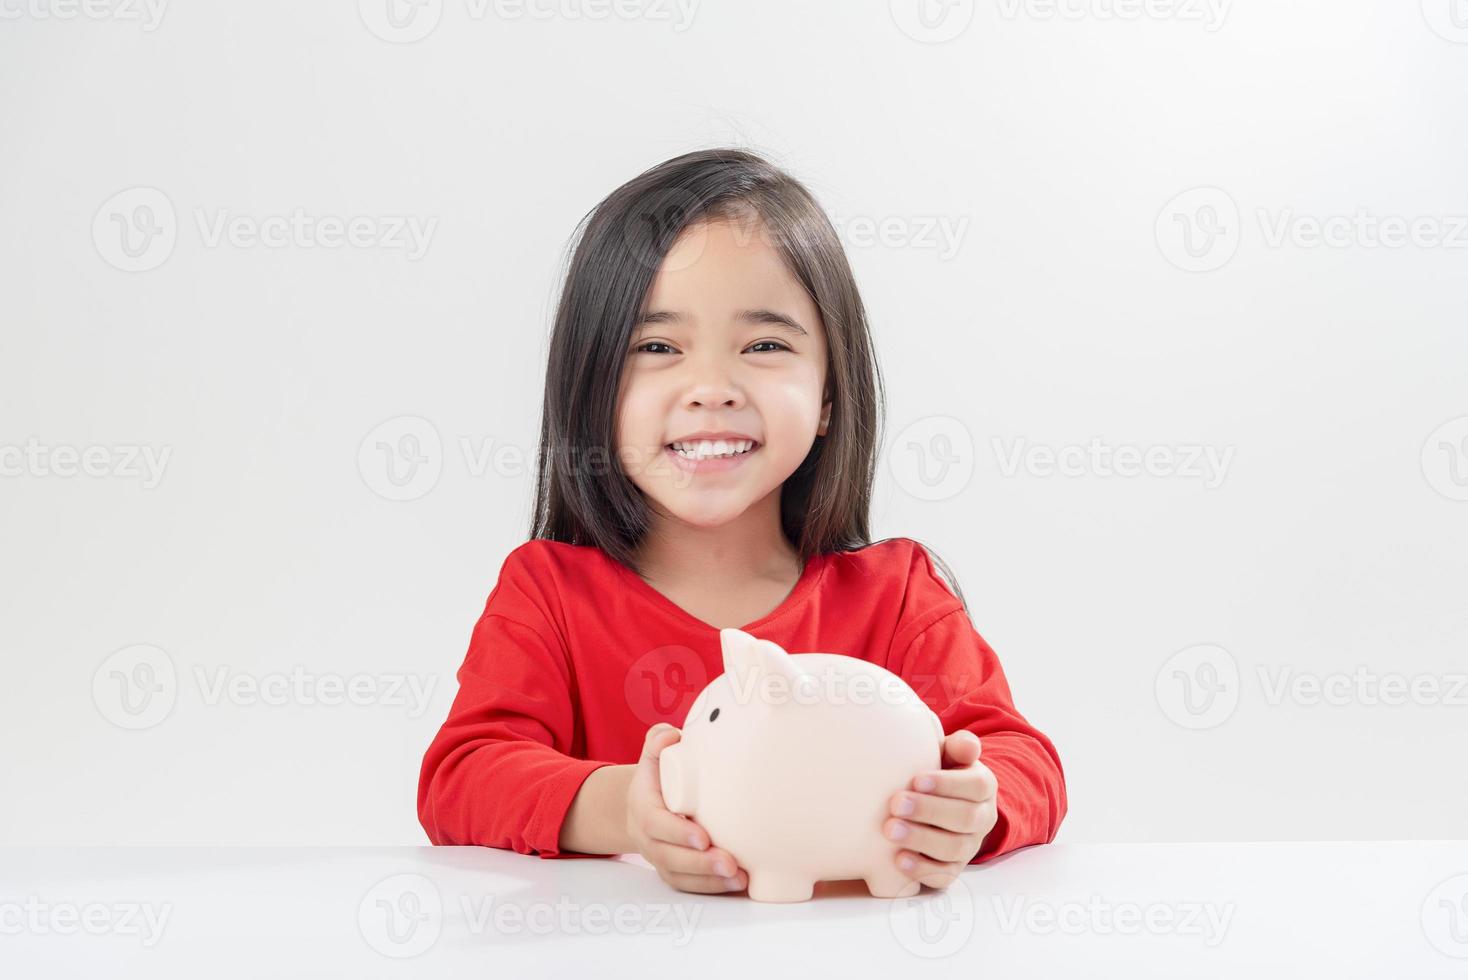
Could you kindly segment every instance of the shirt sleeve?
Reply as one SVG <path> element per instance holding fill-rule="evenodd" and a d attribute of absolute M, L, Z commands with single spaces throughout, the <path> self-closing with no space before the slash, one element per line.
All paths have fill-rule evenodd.
<path fill-rule="evenodd" d="M 939 715 L 945 735 L 966 729 L 981 737 L 980 761 L 996 775 L 998 820 L 971 863 L 978 863 L 1023 846 L 1052 842 L 1068 807 L 1062 767 L 1053 743 L 1015 710 L 1005 677 L 994 652 L 971 625 L 963 609 L 957 609 L 940 618 L 911 641 L 905 658 L 903 676 Z"/>
<path fill-rule="evenodd" d="M 994 773 L 998 782 L 997 821 L 970 863 L 976 864 L 1021 847 L 1053 841 L 1068 808 L 1062 763 L 1051 740 L 1026 720 L 1016 708 L 997 655 L 975 629 L 961 603 L 935 578 L 924 554 L 922 562 L 932 597 L 943 596 L 923 619 L 931 618 L 906 645 L 896 671 L 920 696 L 939 716 L 945 735 L 966 729 L 981 737 L 980 761 Z"/>
<path fill-rule="evenodd" d="M 485 845 L 548 858 L 603 856 L 560 850 L 560 830 L 574 797 L 591 772 L 609 762 L 573 758 L 570 754 L 575 725 L 571 672 L 558 636 L 546 621 L 538 629 L 495 611 L 500 607 L 524 611 L 498 585 L 474 629 L 466 658 L 457 675 L 460 687 L 446 720 L 427 750 L 421 768 L 418 795 L 419 820 L 434 845 Z"/>

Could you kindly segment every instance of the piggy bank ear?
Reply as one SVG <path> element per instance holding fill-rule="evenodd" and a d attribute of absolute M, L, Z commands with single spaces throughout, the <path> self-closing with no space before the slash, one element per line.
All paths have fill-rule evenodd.
<path fill-rule="evenodd" d="M 725 671 L 734 681 L 736 686 L 753 683 L 764 677 L 782 677 L 792 686 L 804 672 L 798 668 L 787 652 L 773 642 L 759 639 L 738 629 L 727 628 L 720 630 L 721 644 Z"/>

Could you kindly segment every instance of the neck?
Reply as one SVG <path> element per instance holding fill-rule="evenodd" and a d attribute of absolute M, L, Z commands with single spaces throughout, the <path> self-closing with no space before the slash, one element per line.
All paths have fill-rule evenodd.
<path fill-rule="evenodd" d="M 644 580 L 717 581 L 758 578 L 785 578 L 800 564 L 798 551 L 783 534 L 780 518 L 780 487 L 732 521 L 713 527 L 701 527 L 688 524 L 655 508 L 650 508 L 651 526 L 636 552 L 639 571 Z"/>

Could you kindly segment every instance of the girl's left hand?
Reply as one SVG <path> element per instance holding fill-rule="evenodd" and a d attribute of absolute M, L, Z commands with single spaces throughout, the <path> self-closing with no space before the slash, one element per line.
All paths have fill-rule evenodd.
<path fill-rule="evenodd" d="M 981 749 L 980 738 L 965 729 L 944 737 L 942 753 L 943 769 L 919 772 L 908 789 L 893 795 L 889 804 L 892 817 L 883 824 L 884 836 L 904 847 L 894 856 L 898 866 L 909 877 L 935 888 L 946 888 L 978 852 L 984 840 L 997 821 L 997 778 L 978 759 Z"/>

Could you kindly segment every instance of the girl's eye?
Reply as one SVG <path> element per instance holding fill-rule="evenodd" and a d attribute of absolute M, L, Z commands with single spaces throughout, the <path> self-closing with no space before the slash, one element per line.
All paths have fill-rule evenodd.
<path fill-rule="evenodd" d="M 658 341 L 649 341 L 634 348 L 634 352 L 661 353 L 665 351 L 654 351 L 649 349 L 655 347 L 664 348 L 668 351 L 673 351 L 671 345 Z M 790 351 L 789 347 L 781 342 L 773 340 L 763 340 L 750 345 L 751 350 L 768 344 L 774 349 L 760 352 Z"/>

